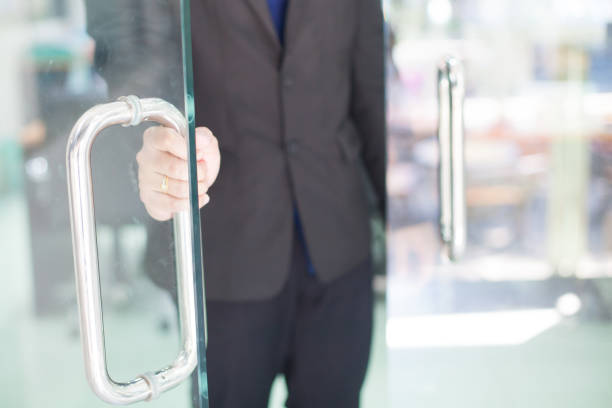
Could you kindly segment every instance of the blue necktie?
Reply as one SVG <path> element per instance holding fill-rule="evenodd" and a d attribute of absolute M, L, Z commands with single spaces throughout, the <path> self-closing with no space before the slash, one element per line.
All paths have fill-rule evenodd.
<path fill-rule="evenodd" d="M 284 41 L 284 31 L 286 15 L 288 0 L 267 0 L 269 7 L 272 19 L 278 35 L 281 45 Z"/>

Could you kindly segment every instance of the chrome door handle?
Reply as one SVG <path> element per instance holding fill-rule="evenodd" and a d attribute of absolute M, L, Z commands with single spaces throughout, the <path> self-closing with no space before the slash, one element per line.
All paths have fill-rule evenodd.
<path fill-rule="evenodd" d="M 464 116 L 463 108 L 465 96 L 465 84 L 462 64 L 456 58 L 448 57 L 438 66 L 438 91 L 439 117 L 438 136 L 440 157 L 439 166 L 440 227 L 441 237 L 446 254 L 450 260 L 458 261 L 465 251 L 467 235 L 467 230 L 464 163 Z"/>
<path fill-rule="evenodd" d="M 195 291 L 193 286 L 192 239 L 192 226 L 188 212 L 176 213 L 173 218 L 176 247 L 176 264 L 178 288 L 178 304 L 182 342 L 182 348 L 177 357 L 170 365 L 153 372 L 145 373 L 126 383 L 115 382 L 108 374 L 106 362 L 98 260 L 91 166 L 91 149 L 96 136 L 104 129 L 113 125 L 136 126 L 145 121 L 153 121 L 173 129 L 186 138 L 188 134 L 188 125 L 182 114 L 172 105 L 160 99 L 139 99 L 134 96 L 120 98 L 117 102 L 95 106 L 81 116 L 73 128 L 68 141 L 66 157 L 74 259 L 81 334 L 87 380 L 96 395 L 108 403 L 122 405 L 153 399 L 187 379 L 197 365 L 197 339 L 195 305 Z"/>

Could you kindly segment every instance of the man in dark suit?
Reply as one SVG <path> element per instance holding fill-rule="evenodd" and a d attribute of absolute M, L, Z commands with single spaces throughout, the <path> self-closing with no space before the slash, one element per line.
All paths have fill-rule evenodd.
<path fill-rule="evenodd" d="M 211 201 L 203 213 L 206 288 L 209 332 L 208 360 L 211 407 L 266 407 L 270 386 L 278 372 L 286 376 L 289 394 L 287 407 L 357 407 L 368 360 L 371 334 L 372 302 L 369 219 L 362 165 L 376 193 L 380 210 L 385 210 L 385 143 L 383 31 L 380 0 L 279 0 L 206 1 L 192 0 L 192 30 L 197 122 L 210 127 L 219 138 L 222 164 L 218 180 L 210 191 Z"/>
<path fill-rule="evenodd" d="M 209 127 L 219 139 L 222 163 L 217 181 L 208 192 L 212 199 L 202 212 L 209 342 L 207 350 L 210 403 L 213 408 L 233 407 L 266 408 L 271 384 L 278 373 L 285 374 L 289 391 L 287 407 L 357 407 L 369 356 L 372 322 L 372 277 L 367 184 L 373 187 L 380 212 L 385 214 L 385 142 L 383 32 L 380 0 L 191 0 L 196 124 Z M 169 165 L 156 150 L 155 141 L 168 136 L 168 129 L 149 130 L 139 157 L 140 194 L 150 214 L 158 220 L 168 219 L 179 204 L 159 195 L 159 177 L 170 176 L 170 183 L 186 175 L 168 174 Z M 164 155 L 175 162 L 182 157 L 165 146 Z M 201 139 L 213 140 L 208 133 L 201 131 Z M 203 193 L 215 177 L 207 177 Z"/>

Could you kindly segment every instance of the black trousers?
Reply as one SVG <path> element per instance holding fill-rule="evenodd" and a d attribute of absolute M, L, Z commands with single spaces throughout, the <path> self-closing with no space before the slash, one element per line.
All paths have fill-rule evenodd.
<path fill-rule="evenodd" d="M 309 272 L 302 244 L 296 236 L 294 240 L 292 262 L 289 277 L 281 293 L 271 300 L 243 302 L 224 302 L 212 301 L 207 303 L 208 333 L 207 364 L 210 408 L 267 408 L 272 383 L 278 374 L 284 374 L 288 390 L 287 408 L 355 408 L 359 406 L 360 391 L 365 377 L 371 345 L 373 309 L 372 276 L 371 263 L 367 262 L 335 281 L 325 285 Z"/>

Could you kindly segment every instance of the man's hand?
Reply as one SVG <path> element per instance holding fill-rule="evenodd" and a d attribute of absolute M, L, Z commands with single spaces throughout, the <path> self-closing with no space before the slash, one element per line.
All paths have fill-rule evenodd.
<path fill-rule="evenodd" d="M 165 221 L 171 218 L 174 213 L 189 210 L 188 158 L 186 142 L 184 138 L 171 129 L 162 126 L 148 128 L 143 135 L 143 146 L 137 156 L 140 197 L 148 213 L 155 219 L 159 221 Z M 199 204 L 200 209 L 210 201 L 207 191 L 214 182 L 218 174 L 220 166 L 220 154 L 217 140 L 209 129 L 202 127 L 196 129 L 196 149 Z"/>

